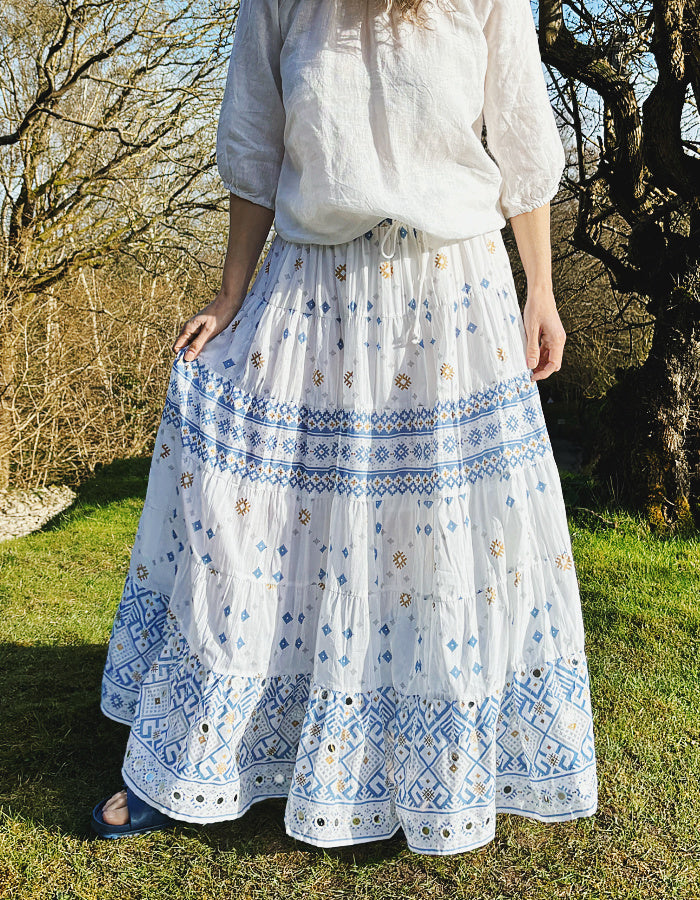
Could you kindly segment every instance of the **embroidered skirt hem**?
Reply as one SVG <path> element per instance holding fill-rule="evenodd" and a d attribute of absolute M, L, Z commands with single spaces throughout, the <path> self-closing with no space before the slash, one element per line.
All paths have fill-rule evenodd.
<path fill-rule="evenodd" d="M 491 841 L 499 811 L 552 822 L 592 815 L 597 809 L 596 758 L 581 606 L 562 493 L 536 384 L 526 368 L 524 327 L 500 230 L 430 250 L 413 229 L 385 220 L 359 239 L 336 246 L 296 245 L 276 237 L 235 320 L 189 363 L 180 351 L 173 364 L 130 565 L 111 635 L 103 677 L 101 709 L 110 718 L 131 725 L 122 774 L 137 795 L 177 820 L 206 823 L 238 818 L 259 799 L 284 797 L 286 833 L 312 844 L 334 846 L 390 837 L 401 827 L 411 850 L 428 854 L 458 853 Z"/>

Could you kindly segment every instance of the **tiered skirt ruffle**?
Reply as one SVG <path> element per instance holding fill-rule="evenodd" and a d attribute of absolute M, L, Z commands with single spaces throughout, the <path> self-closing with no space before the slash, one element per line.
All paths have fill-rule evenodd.
<path fill-rule="evenodd" d="M 402 827 L 412 851 L 456 854 L 492 840 L 497 810 L 555 822 L 593 814 L 597 808 L 596 762 L 582 613 L 563 498 L 537 388 L 526 367 L 524 329 L 501 231 L 427 250 L 413 229 L 402 227 L 392 260 L 378 252 L 389 219 L 356 240 L 337 246 L 294 245 L 277 236 L 235 320 L 189 363 L 181 350 L 174 361 L 150 470 L 148 490 L 108 651 L 101 703 L 106 716 L 132 725 L 122 774 L 137 795 L 175 818 L 201 823 L 239 817 L 257 799 L 286 797 L 286 832 L 309 843 L 331 846 L 388 837 Z"/>

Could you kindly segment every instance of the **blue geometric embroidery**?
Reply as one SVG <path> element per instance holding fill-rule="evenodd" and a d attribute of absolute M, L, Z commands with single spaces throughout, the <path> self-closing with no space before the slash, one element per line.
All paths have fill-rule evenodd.
<path fill-rule="evenodd" d="M 490 695 L 478 701 L 444 701 L 399 694 L 392 686 L 349 695 L 314 684 L 309 675 L 205 678 L 203 669 L 192 662 L 183 637 L 175 632 L 145 679 L 133 718 L 124 766 L 127 784 L 151 797 L 177 817 L 202 822 L 238 818 L 255 802 L 270 797 L 286 797 L 285 825 L 289 833 L 308 842 L 328 846 L 389 836 L 402 826 L 410 849 L 422 853 L 456 853 L 493 839 L 497 811 L 508 811 L 545 820 L 564 820 L 596 811 L 597 789 L 587 661 L 583 652 L 513 673 L 502 695 Z"/>
<path fill-rule="evenodd" d="M 352 387 L 341 405 L 319 357 L 317 406 L 282 399 L 267 388 L 258 395 L 240 389 L 245 355 L 218 342 L 218 367 L 203 357 L 187 364 L 182 351 L 173 364 L 154 461 L 162 480 L 144 510 L 133 561 L 113 628 L 103 680 L 102 709 L 109 716 L 132 726 L 123 771 L 128 784 L 177 818 L 201 823 L 236 818 L 259 799 L 284 796 L 286 832 L 313 844 L 332 846 L 386 837 L 403 827 L 410 850 L 426 853 L 457 853 L 492 840 L 497 810 L 515 812 L 545 821 L 561 821 L 596 811 L 597 789 L 587 666 L 583 650 L 571 651 L 577 616 L 561 615 L 559 599 L 567 589 L 576 614 L 575 581 L 567 546 L 538 544 L 531 562 L 523 549 L 528 526 L 547 513 L 545 496 L 559 491 L 537 386 L 526 369 L 511 376 L 494 352 L 501 342 L 512 365 L 518 338 L 493 275 L 492 243 L 477 246 L 491 280 L 469 273 L 469 282 L 435 274 L 446 295 L 392 307 L 386 267 L 369 296 L 340 287 L 331 273 L 326 297 L 291 271 L 308 265 L 309 248 L 295 248 L 276 238 L 262 273 L 284 252 L 289 271 L 259 278 L 237 323 L 245 343 L 269 313 L 278 327 L 270 352 L 292 333 L 304 347 L 283 350 L 310 360 L 319 352 L 342 358 L 337 323 L 350 307 L 358 327 L 380 332 L 388 353 L 394 345 L 391 330 L 401 317 L 419 324 L 407 345 L 420 358 L 442 362 L 442 342 L 422 356 L 419 350 L 461 334 L 447 316 L 462 316 L 464 358 L 475 365 L 467 383 L 483 386 L 460 397 L 463 373 L 446 363 L 431 405 L 352 407 Z M 171 603 L 202 607 L 199 659 L 182 634 Z M 325 533 L 325 520 L 345 522 L 340 496 L 360 501 L 346 532 Z M 497 657 L 541 660 L 501 677 Z M 491 648 L 487 623 L 502 615 L 504 647 Z M 489 508 L 474 485 L 488 477 L 496 506 Z M 229 504 L 226 490 L 245 479 L 254 487 Z M 245 564 L 236 566 L 234 527 L 239 520 Z M 210 660 L 225 660 L 232 673 L 241 659 L 248 674 L 223 674 Z M 289 300 L 275 288 L 286 279 L 300 286 Z M 173 598 L 161 592 L 177 578 L 180 592 Z M 439 682 L 440 697 L 431 697 L 427 686 Z M 333 335 L 327 347 L 318 344 L 319 333 Z M 388 498 L 408 499 L 405 508 Z"/>
<path fill-rule="evenodd" d="M 468 397 L 438 402 L 432 409 L 405 409 L 385 411 L 327 410 L 248 395 L 197 359 L 186 364 L 182 355 L 176 359 L 163 415 L 164 422 L 180 428 L 184 448 L 217 470 L 284 487 L 320 493 L 330 491 L 354 497 L 393 495 L 400 493 L 426 494 L 460 488 L 552 454 L 551 445 L 539 401 L 538 387 L 527 371 L 475 392 Z M 215 404 L 219 423 L 224 415 L 230 417 L 227 435 L 215 436 L 201 420 L 207 403 Z M 511 436 L 501 434 L 505 410 L 515 410 L 506 420 Z M 484 444 L 473 454 L 464 453 L 464 446 Z M 271 455 L 258 455 L 253 448 L 264 444 Z M 368 439 L 377 442 L 371 460 L 368 456 Z M 398 463 L 415 459 L 414 467 Z M 474 429 L 473 422 L 481 421 L 481 429 Z"/>

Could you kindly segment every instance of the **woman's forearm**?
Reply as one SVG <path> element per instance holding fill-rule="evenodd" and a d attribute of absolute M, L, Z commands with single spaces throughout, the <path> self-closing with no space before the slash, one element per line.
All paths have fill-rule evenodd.
<path fill-rule="evenodd" d="M 523 312 L 523 319 L 527 340 L 525 349 L 527 367 L 532 370 L 531 380 L 544 379 L 561 368 L 566 333 L 560 319 L 553 291 L 550 228 L 550 203 L 530 211 L 513 216 L 510 220 L 527 280 L 527 297 Z"/>
<path fill-rule="evenodd" d="M 550 202 L 542 206 L 509 219 L 516 241 L 519 254 L 527 280 L 529 289 L 538 288 L 551 290 L 552 282 L 550 223 Z"/>
<path fill-rule="evenodd" d="M 252 276 L 274 219 L 274 211 L 230 193 L 229 235 L 221 288 L 211 302 L 188 320 L 183 326 L 172 348 L 175 353 L 187 346 L 184 358 L 188 363 L 196 358 L 208 340 L 218 334 L 229 325 L 240 309 L 245 299 Z"/>
<path fill-rule="evenodd" d="M 229 228 L 228 243 L 222 278 L 221 296 L 236 309 L 240 307 L 246 295 L 252 276 L 269 233 L 274 217 L 274 211 L 230 193 Z"/>

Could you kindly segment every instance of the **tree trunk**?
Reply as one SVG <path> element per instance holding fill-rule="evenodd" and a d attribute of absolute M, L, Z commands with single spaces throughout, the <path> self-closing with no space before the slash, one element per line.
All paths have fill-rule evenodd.
<path fill-rule="evenodd" d="M 1 338 L 0 343 L 0 490 L 6 490 L 10 487 L 11 473 L 11 454 L 15 436 L 14 409 L 16 380 L 13 317 L 10 302 L 2 302 L 3 312 L 0 334 Z"/>
<path fill-rule="evenodd" d="M 700 525 L 700 474 L 698 470 L 700 439 L 700 267 L 687 272 L 672 290 L 670 298 L 652 298 L 647 306 L 656 319 L 650 352 L 643 365 L 626 370 L 618 370 L 616 383 L 607 393 L 599 433 L 595 474 L 611 487 L 619 500 L 641 513 L 656 532 L 688 533 Z"/>

